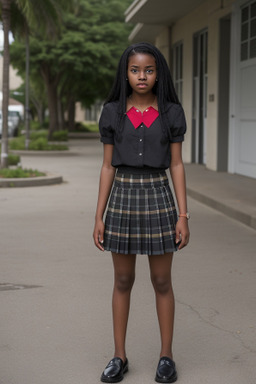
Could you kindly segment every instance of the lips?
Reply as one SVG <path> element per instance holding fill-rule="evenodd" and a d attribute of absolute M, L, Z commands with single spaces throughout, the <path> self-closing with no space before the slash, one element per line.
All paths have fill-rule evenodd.
<path fill-rule="evenodd" d="M 147 86 L 147 84 L 145 83 L 139 83 L 138 82 L 137 87 L 142 88 L 146 88 Z"/>

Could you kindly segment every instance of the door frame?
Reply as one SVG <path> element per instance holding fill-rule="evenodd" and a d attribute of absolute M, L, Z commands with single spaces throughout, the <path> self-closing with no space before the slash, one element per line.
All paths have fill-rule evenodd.
<path fill-rule="evenodd" d="M 193 34 L 193 82 L 192 86 L 193 92 L 192 108 L 193 112 L 192 121 L 192 162 L 203 164 L 206 164 L 207 136 L 207 99 L 208 77 L 208 67 L 206 73 L 204 67 L 202 71 L 202 65 L 208 66 L 208 28 L 205 28 Z M 195 73 L 196 69 L 197 67 L 197 76 Z"/>
<path fill-rule="evenodd" d="M 230 112 L 229 127 L 228 172 L 233 173 L 239 173 L 239 160 L 238 156 L 239 150 L 239 136 L 240 132 L 239 129 L 241 120 L 240 101 L 239 94 L 240 96 L 241 82 L 241 73 L 240 53 L 241 39 L 240 35 L 241 31 L 241 7 L 250 1 L 247 0 L 236 0 L 232 7 L 231 30 L 231 41 L 230 64 L 231 62 L 230 71 L 230 106 L 229 108 Z M 243 66 L 249 66 L 256 61 L 254 59 L 249 59 Z M 247 173 L 240 173 L 245 175 Z"/>

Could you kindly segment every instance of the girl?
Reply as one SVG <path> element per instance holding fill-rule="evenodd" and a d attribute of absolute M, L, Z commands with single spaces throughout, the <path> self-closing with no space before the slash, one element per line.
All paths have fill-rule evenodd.
<path fill-rule="evenodd" d="M 172 353 L 172 346 L 174 315 L 174 298 L 171 279 L 172 253 L 188 244 L 189 236 L 184 167 L 181 152 L 182 143 L 186 129 L 184 113 L 177 97 L 166 61 L 160 51 L 149 43 L 138 43 L 127 48 L 121 57 L 112 91 L 104 105 L 99 124 L 101 140 L 104 144 L 104 155 L 100 178 L 100 185 L 93 238 L 96 246 L 102 251 L 107 250 L 112 252 L 114 270 L 113 309 L 113 321 L 115 352 L 114 356 L 103 372 L 101 378 L 102 382 L 113 383 L 121 381 L 128 370 L 128 363 L 125 347 L 125 343 L 131 292 L 135 277 L 136 254 L 144 254 L 148 255 L 151 278 L 156 297 L 156 309 L 158 315 L 161 339 L 160 359 L 154 380 L 161 383 L 170 383 L 176 381 L 177 375 Z M 165 170 L 169 168 L 178 204 L 179 218 L 177 214 Z M 103 217 L 109 198 L 109 202 L 104 226 Z"/>

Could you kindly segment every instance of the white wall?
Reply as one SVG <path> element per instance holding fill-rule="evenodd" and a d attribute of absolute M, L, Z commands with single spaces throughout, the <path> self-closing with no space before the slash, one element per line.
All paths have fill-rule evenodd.
<path fill-rule="evenodd" d="M 234 0 L 227 0 L 223 1 L 223 7 L 221 7 L 221 1 L 213 1 L 207 0 L 199 7 L 189 14 L 178 20 L 171 28 L 171 36 L 169 42 L 169 53 L 172 45 L 183 40 L 183 103 L 188 125 L 188 131 L 186 135 L 186 139 L 184 145 L 184 161 L 190 162 L 192 157 L 192 138 L 191 133 L 192 111 L 193 62 L 193 35 L 203 29 L 208 27 L 208 95 L 214 95 L 214 101 L 210 103 L 208 97 L 207 132 L 207 157 L 206 164 L 209 169 L 216 170 L 217 166 L 218 120 L 218 82 L 219 42 L 219 19 L 231 13 L 231 7 Z M 169 32 L 169 28 L 165 28 L 165 33 L 163 32 L 156 39 L 156 43 L 158 47 L 165 46 L 165 39 Z"/>

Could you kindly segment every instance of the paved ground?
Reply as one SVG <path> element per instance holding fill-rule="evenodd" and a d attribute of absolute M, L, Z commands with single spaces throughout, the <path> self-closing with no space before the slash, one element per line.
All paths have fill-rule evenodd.
<path fill-rule="evenodd" d="M 23 157 L 23 165 L 64 175 L 65 184 L 53 186 L 0 190 L 0 265 L 0 384 L 98 384 L 101 372 L 112 355 L 111 299 L 112 283 L 112 267 L 109 253 L 102 253 L 93 246 L 92 233 L 101 159 L 101 145 L 95 140 L 72 142 L 78 156 L 60 157 Z M 256 375 L 255 359 L 256 355 L 256 288 L 255 230 L 189 198 L 189 207 L 193 217 L 190 222 L 191 240 L 189 247 L 175 256 L 173 275 L 176 297 L 176 319 L 174 349 L 180 384 L 236 384 L 241 383 L 254 384 Z M 159 338 L 153 291 L 150 284 L 147 257 L 138 255 L 136 280 L 133 295 L 127 345 L 130 370 L 123 383 L 140 384 L 153 383 L 159 350 Z"/>

